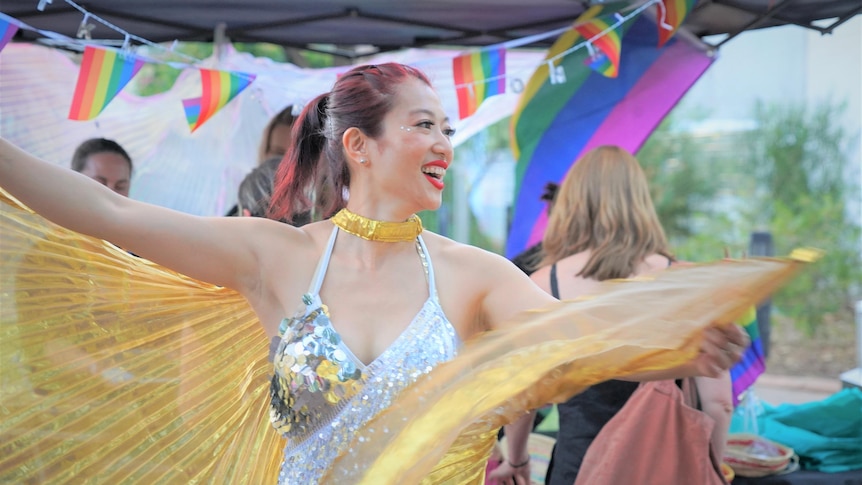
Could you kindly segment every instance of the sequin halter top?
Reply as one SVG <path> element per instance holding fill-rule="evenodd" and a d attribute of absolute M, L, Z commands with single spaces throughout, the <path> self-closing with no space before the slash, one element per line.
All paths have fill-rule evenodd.
<path fill-rule="evenodd" d="M 278 484 L 303 484 L 316 483 L 335 458 L 345 449 L 361 426 L 387 407 L 396 394 L 440 363 L 454 358 L 461 343 L 456 332 L 446 317 L 438 300 L 432 263 L 421 235 L 416 238 L 416 247 L 424 269 L 430 294 L 418 313 L 398 338 L 368 366 L 359 360 L 344 343 L 330 321 L 327 307 L 322 303 L 319 294 L 339 229 L 335 227 L 313 277 L 308 293 L 302 296 L 303 307 L 291 318 L 284 318 L 279 329 L 281 340 L 274 357 L 274 373 L 271 383 L 270 415 L 273 426 L 288 439 Z"/>

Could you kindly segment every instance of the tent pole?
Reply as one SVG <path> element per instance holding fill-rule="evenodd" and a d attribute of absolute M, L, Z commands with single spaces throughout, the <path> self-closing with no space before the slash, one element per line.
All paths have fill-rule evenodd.
<path fill-rule="evenodd" d="M 227 27 L 225 22 L 219 22 L 214 29 L 213 42 L 213 53 L 216 60 L 220 62 L 223 58 L 225 54 L 225 50 L 224 48 L 229 42 L 226 33 L 226 29 Z"/>

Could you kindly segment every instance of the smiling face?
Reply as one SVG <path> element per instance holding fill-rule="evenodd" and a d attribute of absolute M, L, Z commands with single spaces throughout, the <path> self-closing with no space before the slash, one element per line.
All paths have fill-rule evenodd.
<path fill-rule="evenodd" d="M 450 138 L 453 131 L 442 107 L 439 97 L 433 89 L 419 79 L 409 79 L 399 85 L 392 108 L 383 120 L 383 134 L 375 140 L 371 140 L 369 146 L 370 173 L 375 187 L 380 191 L 410 206 L 409 211 L 414 212 L 438 209 L 442 201 L 442 191 L 445 185 L 444 178 L 453 157 L 453 149 Z"/>

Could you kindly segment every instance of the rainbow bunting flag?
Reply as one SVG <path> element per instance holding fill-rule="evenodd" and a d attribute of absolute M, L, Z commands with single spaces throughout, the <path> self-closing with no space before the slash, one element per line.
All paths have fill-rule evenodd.
<path fill-rule="evenodd" d="M 657 47 L 657 27 L 648 16 L 641 15 L 619 27 L 621 39 L 621 54 L 618 77 L 608 78 L 587 68 L 583 63 L 588 54 L 587 49 L 578 49 L 559 59 L 557 68 L 565 71 L 565 82 L 552 82 L 546 62 L 540 66 L 526 85 L 512 119 L 513 153 L 516 159 L 516 196 L 512 221 L 507 242 L 506 253 L 509 259 L 542 239 L 546 222 L 546 207 L 540 197 L 547 182 L 559 182 L 581 154 L 600 145 L 615 144 L 635 153 L 669 111 L 714 61 L 697 47 L 677 37 L 662 48 Z M 562 35 L 549 50 L 547 58 L 558 55 L 583 41 L 583 37 L 574 29 Z"/>
<path fill-rule="evenodd" d="M 754 384 L 755 380 L 765 371 L 765 360 L 763 348 L 763 343 L 760 335 L 756 313 L 756 309 L 752 307 L 748 311 L 737 323 L 744 328 L 747 332 L 751 341 L 750 345 L 745 351 L 740 362 L 731 368 L 731 372 L 733 403 L 735 407 L 738 404 L 742 393 Z"/>
<path fill-rule="evenodd" d="M 141 59 L 132 55 L 112 50 L 87 46 L 85 49 L 73 98 L 68 118 L 74 120 L 89 120 L 95 118 L 127 84 L 139 71 L 145 62 Z"/>
<path fill-rule="evenodd" d="M 0 19 L 0 52 L 13 37 L 18 30 L 18 26 L 11 23 L 1 18 Z"/>
<path fill-rule="evenodd" d="M 588 66 L 591 69 L 607 77 L 616 77 L 618 72 L 618 67 L 614 65 L 605 53 L 597 53 L 585 60 L 584 64 Z"/>
<path fill-rule="evenodd" d="M 184 109 L 191 132 L 193 132 L 202 125 L 217 112 L 225 106 L 235 97 L 252 83 L 256 76 L 252 74 L 206 69 L 200 69 L 202 84 L 202 97 L 183 100 Z"/>
<path fill-rule="evenodd" d="M 657 20 L 659 29 L 658 46 L 661 47 L 674 35 L 688 14 L 693 8 L 698 0 L 660 0 L 657 5 Z"/>
<path fill-rule="evenodd" d="M 621 39 L 619 30 L 620 26 L 615 29 L 611 28 L 616 22 L 610 17 L 597 18 L 575 25 L 574 29 L 598 51 L 593 55 L 589 55 L 584 63 L 593 70 L 607 77 L 614 78 L 618 75 L 621 50 Z"/>
<path fill-rule="evenodd" d="M 505 48 L 492 50 L 480 51 L 459 56 L 453 59 L 453 72 L 459 109 L 459 118 L 463 119 L 473 114 L 485 99 L 495 95 L 505 93 L 506 83 Z"/>

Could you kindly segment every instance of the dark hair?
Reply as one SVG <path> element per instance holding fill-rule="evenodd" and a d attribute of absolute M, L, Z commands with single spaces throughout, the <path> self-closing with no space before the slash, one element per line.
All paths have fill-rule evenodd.
<path fill-rule="evenodd" d="M 557 183 L 553 182 L 549 182 L 544 186 L 544 190 L 540 197 L 540 200 L 552 205 L 556 198 L 559 187 Z"/>
<path fill-rule="evenodd" d="M 237 204 L 240 215 L 244 209 L 248 209 L 252 217 L 265 217 L 267 208 L 272 194 L 273 182 L 276 171 L 281 159 L 274 157 L 266 160 L 247 174 L 239 186 Z"/>
<path fill-rule="evenodd" d="M 542 243 L 540 242 L 528 248 L 515 256 L 511 261 L 520 269 L 528 275 L 530 275 L 541 267 L 544 257 L 542 249 Z M 547 206 L 547 213 L 550 214 L 553 208 L 559 189 L 559 184 L 554 182 L 547 182 L 540 197 L 541 201 L 546 202 Z"/>
<path fill-rule="evenodd" d="M 236 215 L 242 215 L 243 210 L 247 209 L 252 217 L 267 217 L 267 212 L 272 194 L 275 175 L 282 158 L 278 157 L 271 157 L 252 170 L 241 182 L 238 190 L 237 209 Z M 280 219 L 282 223 L 286 222 L 296 226 L 300 226 L 310 222 L 310 215 L 307 211 L 296 215 L 290 219 Z"/>
<path fill-rule="evenodd" d="M 289 105 L 273 117 L 270 120 L 265 127 L 263 133 L 259 148 L 258 157 L 258 162 L 261 164 L 268 158 L 267 155 L 271 149 L 271 140 L 274 129 L 278 126 L 283 125 L 292 128 L 296 118 L 293 114 L 293 105 Z"/>
<path fill-rule="evenodd" d="M 75 151 L 72 158 L 71 167 L 75 172 L 81 172 L 85 169 L 88 158 L 93 154 L 106 152 L 118 154 L 127 160 L 130 172 L 133 170 L 133 164 L 131 159 L 127 152 L 116 142 L 112 140 L 103 138 L 94 138 L 85 141 L 78 146 Z"/>
<path fill-rule="evenodd" d="M 276 219 L 288 218 L 292 215 L 311 210 L 315 219 L 329 217 L 344 206 L 343 191 L 350 183 L 350 176 L 343 149 L 342 138 L 347 128 L 356 127 L 372 139 L 381 136 L 383 118 L 392 109 L 397 86 L 408 79 L 418 79 L 430 86 L 427 76 L 413 67 L 395 63 L 387 64 L 359 66 L 343 74 L 336 82 L 331 92 L 319 96 L 307 104 L 293 125 L 291 146 L 276 174 L 276 182 L 270 208 L 270 217 Z"/>

